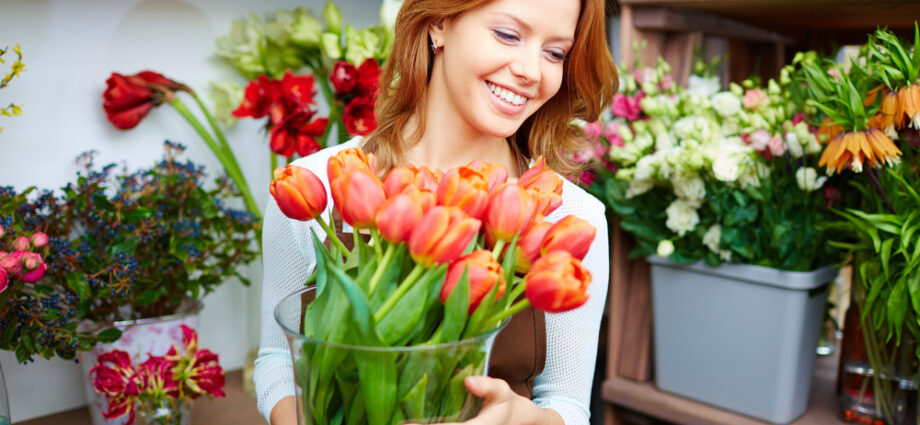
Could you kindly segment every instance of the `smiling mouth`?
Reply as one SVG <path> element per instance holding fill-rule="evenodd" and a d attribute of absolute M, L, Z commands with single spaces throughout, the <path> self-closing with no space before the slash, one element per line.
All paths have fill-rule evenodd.
<path fill-rule="evenodd" d="M 490 82 L 486 81 L 487 85 L 490 90 L 496 97 L 509 104 L 515 106 L 519 106 L 524 104 L 528 99 L 528 98 L 514 93 Z"/>

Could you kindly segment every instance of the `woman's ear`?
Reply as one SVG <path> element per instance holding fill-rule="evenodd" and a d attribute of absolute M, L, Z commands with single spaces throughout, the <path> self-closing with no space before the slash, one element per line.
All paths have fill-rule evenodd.
<path fill-rule="evenodd" d="M 435 46 L 439 48 L 443 46 L 444 40 L 444 33 L 445 23 L 444 19 L 439 19 L 428 24 L 428 33 L 432 46 Z"/>

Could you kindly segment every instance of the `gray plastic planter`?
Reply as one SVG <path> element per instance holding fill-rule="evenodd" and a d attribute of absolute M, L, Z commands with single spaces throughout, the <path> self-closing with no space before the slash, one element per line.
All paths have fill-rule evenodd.
<path fill-rule="evenodd" d="M 656 256 L 646 258 L 651 265 L 656 385 L 662 390 L 773 423 L 782 424 L 790 422 L 806 411 L 819 331 L 822 321 L 828 285 L 837 275 L 835 268 L 827 267 L 809 272 L 792 272 L 752 265 L 726 265 L 711 267 L 703 264 L 679 265 Z"/>

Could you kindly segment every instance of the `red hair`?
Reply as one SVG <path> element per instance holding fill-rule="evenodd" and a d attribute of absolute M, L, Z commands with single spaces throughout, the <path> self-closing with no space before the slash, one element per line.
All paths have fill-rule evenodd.
<path fill-rule="evenodd" d="M 604 0 L 581 0 L 580 15 L 576 27 L 574 43 L 564 64 L 564 76 L 559 92 L 523 123 L 511 139 L 521 153 L 527 157 L 544 157 L 548 166 L 564 174 L 574 172 L 578 167 L 571 159 L 571 153 L 579 150 L 584 142 L 583 132 L 571 122 L 576 118 L 591 122 L 598 119 L 605 106 L 610 104 L 618 85 L 618 75 L 605 38 Z M 433 57 L 429 49 L 428 31 L 430 24 L 453 17 L 486 4 L 493 0 L 405 0 L 397 17 L 392 52 L 382 72 L 376 110 L 378 128 L 363 141 L 363 149 L 376 154 L 379 169 L 386 170 L 402 163 L 405 151 L 419 141 L 425 127 L 426 119 L 423 100 L 430 75 Z M 408 140 L 404 140 L 403 133 L 413 118 L 417 120 Z"/>

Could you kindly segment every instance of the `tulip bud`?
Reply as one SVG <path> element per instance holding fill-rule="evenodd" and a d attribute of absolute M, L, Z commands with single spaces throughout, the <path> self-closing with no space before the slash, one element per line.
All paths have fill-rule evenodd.
<path fill-rule="evenodd" d="M 399 243 L 408 241 L 412 231 L 427 211 L 434 206 L 434 194 L 411 187 L 388 199 L 382 206 L 375 216 L 376 225 L 384 239 L 394 243 Z"/>
<path fill-rule="evenodd" d="M 596 229 L 586 221 L 575 216 L 567 216 L 552 226 L 547 232 L 542 242 L 541 251 L 543 255 L 554 250 L 563 250 L 568 252 L 574 257 L 581 260 L 585 257 L 596 235 Z"/>
<path fill-rule="evenodd" d="M 408 244 L 410 254 L 417 263 L 427 268 L 435 264 L 449 264 L 459 257 L 473 238 L 477 236 L 482 223 L 477 219 L 470 217 L 457 207 L 436 206 L 425 214 L 412 231 Z"/>
<path fill-rule="evenodd" d="M 506 167 L 500 164 L 488 163 L 480 160 L 476 160 L 467 165 L 480 173 L 486 178 L 488 190 L 490 193 L 502 184 L 506 183 L 508 178 L 508 171 Z"/>
<path fill-rule="evenodd" d="M 313 172 L 305 168 L 292 165 L 288 165 L 279 173 L 275 177 L 270 186 L 270 192 L 281 210 L 288 218 L 304 221 L 313 219 L 322 214 L 327 204 L 326 190 L 321 181 Z"/>
<path fill-rule="evenodd" d="M 525 277 L 525 295 L 535 309 L 553 313 L 565 312 L 576 308 L 587 302 L 589 295 L 586 290 L 591 281 L 591 274 L 579 261 L 566 251 L 557 250 L 546 254 L 536 261 L 531 269 Z"/>
<path fill-rule="evenodd" d="M 372 174 L 376 174 L 375 165 L 375 158 L 372 154 L 368 154 L 358 148 L 350 148 L 342 151 L 329 159 L 327 165 L 327 173 L 328 181 L 332 182 L 342 175 L 357 169 L 364 169 L 368 171 Z"/>
<path fill-rule="evenodd" d="M 9 279 L 7 271 L 3 268 L 0 268 L 0 293 L 3 293 L 7 288 L 9 284 Z"/>
<path fill-rule="evenodd" d="M 28 238 L 24 236 L 18 236 L 14 241 L 12 246 L 14 250 L 19 251 L 27 251 L 31 248 L 31 244 Z"/>
<path fill-rule="evenodd" d="M 437 189 L 438 205 L 459 207 L 472 218 L 480 219 L 488 206 L 488 184 L 484 176 L 479 172 L 469 167 L 465 166 L 453 169 L 445 173 Z"/>
<path fill-rule="evenodd" d="M 411 185 L 425 191 L 436 193 L 440 180 L 440 175 L 426 167 L 417 167 L 410 165 L 408 166 L 392 168 L 387 174 L 384 179 L 384 185 L 386 188 L 388 196 L 393 196 Z"/>
<path fill-rule="evenodd" d="M 542 157 L 535 161 L 535 165 L 528 170 L 518 179 L 517 184 L 532 192 L 537 200 L 537 211 L 544 216 L 548 215 L 560 206 L 562 202 L 561 197 L 563 184 L 562 179 L 551 170 L 545 167 L 545 162 Z"/>
<path fill-rule="evenodd" d="M 470 285 L 470 297 L 468 314 L 472 314 L 497 282 L 498 286 L 496 300 L 505 294 L 506 286 L 500 264 L 492 256 L 491 252 L 487 250 L 477 250 L 460 258 L 449 266 L 440 295 L 442 302 L 446 303 L 449 296 L 466 270 Z"/>
<path fill-rule="evenodd" d="M 519 250 L 516 265 L 516 271 L 525 273 L 531 268 L 533 264 L 541 255 L 540 249 L 544 238 L 548 230 L 552 227 L 553 223 L 547 222 L 542 216 L 537 218 L 533 224 L 526 230 L 518 240 L 517 247 Z"/>
<path fill-rule="evenodd" d="M 484 218 L 486 230 L 491 237 L 498 240 L 511 241 L 516 235 L 525 230 L 532 220 L 536 211 L 536 202 L 532 195 L 525 189 L 515 184 L 505 184 L 494 191 L 489 199 L 488 210 Z"/>
<path fill-rule="evenodd" d="M 38 249 L 42 248 L 47 245 L 49 241 L 49 237 L 45 233 L 41 232 L 36 232 L 30 237 L 30 241 L 33 247 Z"/>
<path fill-rule="evenodd" d="M 344 221 L 356 229 L 363 229 L 372 227 L 375 223 L 375 216 L 387 199 L 385 189 L 380 179 L 369 170 L 362 168 L 356 168 L 347 172 L 331 182 L 331 189 L 334 202 Z"/>

